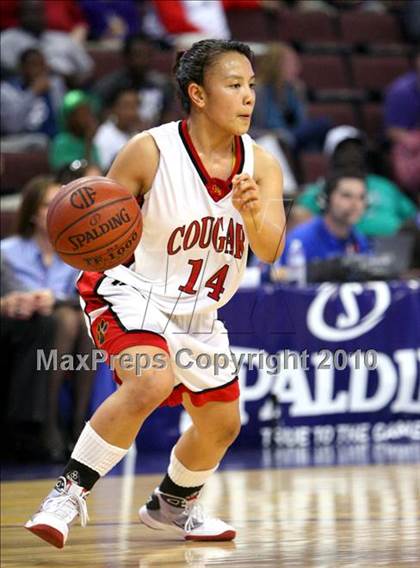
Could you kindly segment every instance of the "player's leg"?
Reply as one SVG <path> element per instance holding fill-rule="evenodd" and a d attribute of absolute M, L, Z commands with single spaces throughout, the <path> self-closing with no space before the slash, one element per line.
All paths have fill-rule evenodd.
<path fill-rule="evenodd" d="M 136 369 L 125 369 L 119 362 L 116 367 L 116 371 L 123 385 L 114 393 L 97 409 L 90 422 L 93 428 L 111 444 L 128 449 L 131 445 L 144 421 L 158 405 L 171 394 L 174 384 L 174 379 L 169 360 L 169 355 L 160 348 L 152 346 L 140 346 L 126 349 L 118 358 L 123 361 L 122 355 L 127 355 L 129 359 L 133 361 L 146 355 L 150 356 L 150 360 L 157 355 L 164 361 L 162 368 L 154 368 L 142 370 L 140 375 Z"/>
<path fill-rule="evenodd" d="M 85 424 L 91 397 L 93 383 L 95 376 L 95 370 L 90 368 L 89 364 L 85 365 L 80 365 L 80 369 L 76 370 L 72 378 L 73 404 L 71 442 L 74 443 L 78 438 Z M 83 313 L 80 309 L 74 309 L 77 316 L 78 323 L 77 327 L 78 331 L 75 346 L 74 352 L 82 356 L 87 355 L 90 362 L 90 356 L 92 352 L 92 343 L 87 333 Z"/>
<path fill-rule="evenodd" d="M 94 414 L 83 430 L 75 446 L 70 459 L 52 492 L 47 497 L 42 504 L 40 510 L 24 526 L 51 544 L 61 548 L 67 540 L 69 525 L 80 514 L 82 525 L 86 524 L 87 514 L 85 498 L 99 478 L 109 472 L 127 453 L 144 421 L 151 413 L 172 392 L 174 381 L 173 373 L 168 363 L 168 355 L 163 349 L 152 346 L 133 346 L 125 349 L 118 355 L 116 369 L 121 385 L 119 389 L 104 401 Z M 165 363 L 161 368 L 154 367 L 142 370 L 140 375 L 134 362 L 146 353 L 152 361 L 157 354 Z M 131 367 L 122 363 L 123 357 L 134 363 Z"/>
<path fill-rule="evenodd" d="M 192 470 L 207 470 L 216 467 L 229 447 L 235 440 L 239 434 L 241 426 L 239 407 L 239 399 L 229 402 L 209 402 L 202 406 L 196 406 L 192 403 L 188 394 L 184 394 L 183 405 L 191 418 L 193 423 L 181 436 L 174 449 L 178 459 L 188 468 Z"/>
<path fill-rule="evenodd" d="M 139 514 L 142 521 L 150 527 L 161 529 L 169 527 L 176 530 L 188 540 L 232 540 L 236 534 L 235 529 L 218 519 L 212 519 L 204 516 L 197 503 L 197 499 L 202 488 L 211 475 L 215 472 L 226 451 L 236 438 L 240 430 L 240 419 L 238 399 L 230 402 L 209 402 L 202 406 L 194 406 L 188 395 L 184 395 L 183 404 L 190 416 L 193 423 L 183 434 L 172 451 L 168 471 L 162 482 L 152 495 L 148 503 L 140 509 Z"/>

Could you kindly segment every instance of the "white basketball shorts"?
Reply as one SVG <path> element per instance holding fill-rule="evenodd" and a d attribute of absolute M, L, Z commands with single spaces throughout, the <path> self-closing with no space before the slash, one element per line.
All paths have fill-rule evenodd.
<path fill-rule="evenodd" d="M 188 392 L 194 406 L 200 406 L 210 401 L 232 401 L 239 397 L 239 387 L 234 364 L 232 360 L 227 331 L 222 321 L 216 319 L 216 313 L 177 316 L 163 313 L 151 302 L 149 294 L 101 273 L 93 272 L 82 272 L 78 280 L 77 285 L 89 333 L 96 347 L 105 351 L 109 362 L 127 348 L 135 346 L 150 345 L 158 347 L 170 354 L 174 380 L 174 389 L 171 396 L 162 404 L 172 406 L 182 403 L 182 393 Z M 158 368 L 164 358 L 153 360 L 141 355 L 134 361 L 130 361 L 139 375 L 152 365 Z M 114 370 L 114 377 L 117 383 L 122 383 Z"/>

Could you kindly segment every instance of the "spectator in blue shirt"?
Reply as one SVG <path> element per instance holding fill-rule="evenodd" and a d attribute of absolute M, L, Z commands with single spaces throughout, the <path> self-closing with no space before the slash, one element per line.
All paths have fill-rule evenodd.
<path fill-rule="evenodd" d="M 15 279 L 28 291 L 42 291 L 42 309 L 51 310 L 56 323 L 56 329 L 53 346 L 57 351 L 58 362 L 62 355 L 91 353 L 90 341 L 86 333 L 82 312 L 79 306 L 75 287 L 78 271 L 64 263 L 55 252 L 49 240 L 46 223 L 48 207 L 60 188 L 52 177 L 40 176 L 31 180 L 23 190 L 23 198 L 18 214 L 17 235 L 2 240 L 0 246 L 2 255 L 13 272 Z M 59 394 L 66 372 L 59 369 L 50 374 L 48 415 L 46 424 L 47 444 L 51 457 L 58 461 L 65 459 L 65 444 L 59 423 Z M 74 410 L 71 437 L 76 440 L 84 424 L 89 402 L 93 375 L 92 371 L 82 369 L 74 372 L 72 383 L 74 394 Z"/>
<path fill-rule="evenodd" d="M 307 263 L 316 260 L 322 260 L 334 257 L 340 257 L 354 253 L 368 253 L 370 249 L 367 239 L 353 227 L 360 218 L 366 208 L 366 187 L 365 178 L 363 174 L 353 170 L 341 170 L 332 173 L 326 182 L 324 192 L 321 197 L 323 201 L 323 215 L 315 217 L 294 228 L 287 236 L 285 249 L 278 265 L 285 265 L 291 260 L 288 258 L 290 246 L 293 241 L 300 241 Z M 271 276 L 276 280 L 276 270 L 274 269 Z"/>

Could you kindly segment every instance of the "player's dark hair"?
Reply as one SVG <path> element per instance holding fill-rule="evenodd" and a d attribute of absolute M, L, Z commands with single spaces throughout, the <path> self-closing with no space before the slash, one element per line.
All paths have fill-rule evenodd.
<path fill-rule="evenodd" d="M 22 201 L 18 211 L 16 225 L 16 233 L 24 238 L 32 238 L 35 229 L 33 219 L 40 207 L 46 193 L 49 188 L 57 183 L 53 176 L 47 176 L 41 175 L 33 178 L 25 185 L 22 191 Z"/>
<path fill-rule="evenodd" d="M 222 54 L 234 51 L 246 56 L 250 62 L 253 63 L 253 53 L 250 47 L 242 42 L 230 40 L 205 39 L 195 43 L 187 50 L 178 54 L 173 71 L 176 80 L 177 92 L 184 110 L 189 113 L 191 109 L 191 101 L 188 92 L 188 87 L 190 83 L 196 83 L 199 85 L 203 85 L 205 70 L 213 64 L 214 64 L 216 59 Z"/>

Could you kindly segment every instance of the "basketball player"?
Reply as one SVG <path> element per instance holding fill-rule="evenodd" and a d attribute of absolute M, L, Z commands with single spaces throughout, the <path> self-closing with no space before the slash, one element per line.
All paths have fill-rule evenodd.
<path fill-rule="evenodd" d="M 282 175 L 276 161 L 247 136 L 255 101 L 252 53 L 247 45 L 234 41 L 204 40 L 195 44 L 178 59 L 175 70 L 180 97 L 189 118 L 183 121 L 168 123 L 137 135 L 120 152 L 107 175 L 126 187 L 143 202 L 144 230 L 132 267 L 120 266 L 104 273 L 83 272 L 77 284 L 95 345 L 114 357 L 116 380 L 120 386 L 96 411 L 85 427 L 64 470 L 55 487 L 25 527 L 53 545 L 62 548 L 67 538 L 70 523 L 80 514 L 82 526 L 87 520 L 86 498 L 96 481 L 112 469 L 126 454 L 146 418 L 161 404 L 183 404 L 193 423 L 182 435 L 172 451 L 167 473 L 146 504 L 139 511 L 140 521 L 154 529 L 171 528 L 188 540 L 232 540 L 236 530 L 224 522 L 204 515 L 197 502 L 201 490 L 240 431 L 238 378 L 234 374 L 226 330 L 217 317 L 217 309 L 228 301 L 236 291 L 245 268 L 248 244 L 261 260 L 268 263 L 275 261 L 283 250 L 285 221 L 282 200 Z M 212 357 L 224 355 L 225 369 L 201 368 L 195 363 L 202 353 Z M 152 365 L 143 365 L 144 361 L 154 361 Z"/>

